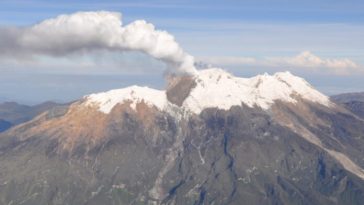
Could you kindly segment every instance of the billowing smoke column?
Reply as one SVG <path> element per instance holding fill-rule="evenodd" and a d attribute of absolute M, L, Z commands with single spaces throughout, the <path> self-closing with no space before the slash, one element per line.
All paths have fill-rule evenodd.
<path fill-rule="evenodd" d="M 5 55 L 9 56 L 13 55 L 22 56 L 45 55 L 58 56 L 65 56 L 74 53 L 85 53 L 96 50 L 123 51 L 138 51 L 143 52 L 155 58 L 163 61 L 167 63 L 169 68 L 172 68 L 172 72 L 193 74 L 197 71 L 194 66 L 194 58 L 185 52 L 177 43 L 172 35 L 164 31 L 156 30 L 153 25 L 142 20 L 135 21 L 123 27 L 120 13 L 101 11 L 99 12 L 79 12 L 69 15 L 61 15 L 53 19 L 48 19 L 30 27 L 7 29 L 0 29 L 0 55 Z"/>

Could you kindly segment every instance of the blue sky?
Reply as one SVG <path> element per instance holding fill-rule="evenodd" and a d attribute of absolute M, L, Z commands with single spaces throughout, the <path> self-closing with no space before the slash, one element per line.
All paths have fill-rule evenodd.
<path fill-rule="evenodd" d="M 124 25 L 140 18 L 154 24 L 157 29 L 165 30 L 172 34 L 184 49 L 199 60 L 222 67 L 240 76 L 250 76 L 264 72 L 272 73 L 278 71 L 287 70 L 304 77 L 321 91 L 327 94 L 355 91 L 364 91 L 364 84 L 360 81 L 364 76 L 364 5 L 361 1 L 350 0 L 344 1 L 330 0 L 312 1 L 275 0 L 221 1 L 152 1 L 81 1 L 59 0 L 55 1 L 25 0 L 2 0 L 0 4 L 0 27 L 17 27 L 28 26 L 49 18 L 62 14 L 68 14 L 78 11 L 104 10 L 122 12 Z M 22 63 L 10 64 L 0 60 L 0 100 L 14 100 L 29 103 L 35 103 L 46 100 L 68 101 L 89 93 L 136 84 L 142 84 L 162 89 L 164 85 L 162 77 L 164 67 L 162 63 L 141 54 L 123 54 L 107 53 L 102 60 L 95 61 L 93 56 L 74 57 L 70 59 L 44 58 L 41 63 Z M 301 59 L 303 52 L 309 53 L 309 57 L 318 57 L 320 66 L 311 61 L 312 66 L 302 66 Z M 121 67 L 135 67 L 131 73 Z M 150 66 L 154 69 L 143 69 Z"/>

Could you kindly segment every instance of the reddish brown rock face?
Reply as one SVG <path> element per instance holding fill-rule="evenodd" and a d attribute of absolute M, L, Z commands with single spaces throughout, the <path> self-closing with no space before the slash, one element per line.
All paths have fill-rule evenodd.
<path fill-rule="evenodd" d="M 48 136 L 48 138 L 57 141 L 58 150 L 57 152 L 61 153 L 65 151 L 70 152 L 77 149 L 78 146 L 86 146 L 86 150 L 90 150 L 93 148 L 110 139 L 110 137 L 116 134 L 114 129 L 110 129 L 110 127 L 125 127 L 126 120 L 131 119 L 139 124 L 141 129 L 153 133 L 159 131 L 156 118 L 162 114 L 154 107 L 149 106 L 143 102 L 136 104 L 136 108 L 135 110 L 130 107 L 130 102 L 126 102 L 115 106 L 110 114 L 106 114 L 98 110 L 97 106 L 85 106 L 78 102 L 76 102 L 70 106 L 67 112 L 63 116 L 52 118 L 48 118 L 46 113 L 43 114 L 34 119 L 11 130 L 5 134 L 19 136 L 23 141 L 35 136 Z"/>

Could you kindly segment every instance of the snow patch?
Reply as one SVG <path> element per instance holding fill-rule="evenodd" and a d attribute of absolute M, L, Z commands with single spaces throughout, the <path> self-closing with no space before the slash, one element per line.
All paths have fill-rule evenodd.
<path fill-rule="evenodd" d="M 207 108 L 217 108 L 227 110 L 234 106 L 240 106 L 244 104 L 250 107 L 258 107 L 266 110 L 278 100 L 292 103 L 296 103 L 298 99 L 302 99 L 328 106 L 332 105 L 329 98 L 316 90 L 307 82 L 302 78 L 293 75 L 289 72 L 279 72 L 273 75 L 264 74 L 249 78 L 244 78 L 236 77 L 229 73 L 219 68 L 213 68 L 198 71 L 194 78 L 196 85 L 190 92 L 179 109 L 188 112 L 198 114 L 203 110 Z M 86 105 L 95 105 L 99 106 L 99 110 L 107 114 L 111 111 L 114 106 L 120 103 L 131 102 L 131 106 L 135 111 L 137 103 L 143 102 L 150 106 L 154 106 L 160 110 L 169 112 L 173 106 L 168 100 L 166 96 L 166 91 L 153 89 L 146 87 L 132 86 L 122 89 L 112 90 L 104 93 L 92 94 L 86 97 Z"/>
<path fill-rule="evenodd" d="M 211 69 L 202 70 L 194 77 L 196 78 L 197 86 L 193 89 L 188 97 L 184 101 L 183 106 L 195 113 L 199 113 L 206 108 L 215 107 L 226 110 L 233 106 L 239 106 L 244 104 L 250 107 L 256 106 L 266 110 L 277 100 L 294 103 L 298 102 L 296 97 L 328 106 L 330 106 L 330 99 L 316 90 L 308 83 L 304 79 L 295 76 L 288 72 L 280 72 L 273 75 L 264 74 L 249 78 L 240 78 L 232 75 L 221 69 L 215 68 Z"/>
<path fill-rule="evenodd" d="M 143 102 L 150 106 L 154 106 L 161 110 L 162 110 L 166 107 L 168 103 L 165 91 L 153 89 L 146 87 L 133 86 L 122 89 L 111 90 L 107 92 L 92 94 L 85 97 L 86 101 L 86 105 L 90 106 L 91 105 L 97 105 L 100 111 L 106 114 L 110 113 L 114 106 L 120 103 L 130 102 L 131 108 L 135 110 L 137 104 Z"/>

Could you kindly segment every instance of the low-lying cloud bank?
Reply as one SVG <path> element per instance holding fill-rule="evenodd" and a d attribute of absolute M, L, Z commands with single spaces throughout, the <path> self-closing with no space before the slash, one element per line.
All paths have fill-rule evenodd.
<path fill-rule="evenodd" d="M 100 12 L 79 12 L 68 15 L 61 15 L 55 18 L 45 20 L 37 24 L 31 26 L 25 27 L 0 28 L 0 58 L 19 60 L 30 59 L 37 56 L 65 57 L 74 54 L 87 54 L 96 51 L 101 51 L 103 50 L 121 52 L 126 51 L 139 51 L 147 54 L 166 63 L 172 72 L 194 74 L 196 71 L 194 65 L 194 58 L 183 50 L 175 40 L 173 36 L 165 31 L 158 30 L 151 24 L 143 20 L 137 20 L 123 27 L 121 14 L 116 12 L 98 11 Z"/>
<path fill-rule="evenodd" d="M 358 65 L 354 62 L 349 59 L 345 58 L 341 59 L 329 59 L 331 58 L 324 59 L 317 56 L 308 51 L 305 51 L 296 56 L 290 57 L 281 57 L 267 58 L 268 61 L 272 63 L 281 64 L 291 66 L 299 67 L 316 68 L 324 68 L 341 69 L 354 68 L 358 68 Z"/>
<path fill-rule="evenodd" d="M 223 66 L 241 66 L 243 65 L 269 67 L 280 67 L 296 69 L 319 70 L 323 70 L 330 71 L 335 74 L 349 74 L 353 72 L 363 72 L 358 65 L 354 62 L 347 58 L 338 59 L 328 58 L 321 58 L 308 51 L 305 51 L 295 56 L 287 57 L 265 57 L 261 59 L 250 57 L 231 57 L 227 56 L 221 57 L 201 57 L 197 59 L 209 64 Z"/>

